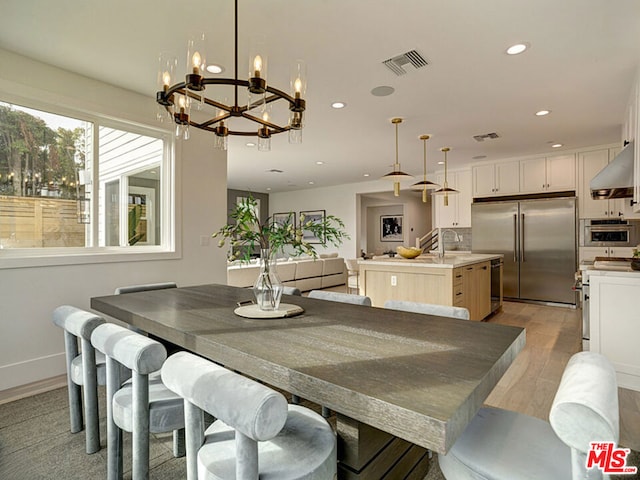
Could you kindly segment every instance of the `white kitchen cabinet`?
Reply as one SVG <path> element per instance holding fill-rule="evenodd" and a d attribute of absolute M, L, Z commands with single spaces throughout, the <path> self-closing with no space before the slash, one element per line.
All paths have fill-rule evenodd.
<path fill-rule="evenodd" d="M 595 200 L 591 198 L 590 183 L 593 177 L 599 173 L 619 152 L 621 148 L 611 148 L 578 153 L 578 160 L 579 182 L 578 186 L 579 208 L 579 218 L 618 218 L 624 216 L 626 213 L 633 218 L 633 213 L 629 206 L 629 211 L 625 213 L 625 199 Z"/>
<path fill-rule="evenodd" d="M 576 177 L 575 154 L 566 154 L 553 156 L 521 160 L 519 165 L 520 183 L 520 193 L 537 193 L 575 190 L 576 186 Z"/>
<path fill-rule="evenodd" d="M 472 168 L 473 197 L 486 197 L 516 194 L 520 193 L 519 176 L 519 161 L 512 161 L 510 162 L 504 162 L 479 165 Z"/>
<path fill-rule="evenodd" d="M 638 352 L 637 340 L 640 336 L 640 322 L 638 318 L 638 310 L 640 294 L 640 272 L 591 271 L 589 275 L 590 291 L 590 303 L 589 307 L 590 321 L 590 350 L 605 355 L 613 365 L 616 372 L 617 382 L 620 387 L 640 391 L 640 356 Z"/>
<path fill-rule="evenodd" d="M 448 187 L 458 190 L 459 194 L 448 195 L 449 205 L 444 207 L 444 196 L 440 195 L 433 196 L 433 200 L 435 212 L 435 219 L 434 226 L 440 228 L 467 228 L 471 227 L 471 213 L 472 191 L 471 170 L 463 170 L 454 172 L 448 172 Z M 436 182 L 440 185 L 444 185 L 444 174 L 440 174 L 436 176 Z"/>
<path fill-rule="evenodd" d="M 596 257 L 619 258 L 630 258 L 633 254 L 633 247 L 579 247 L 579 262 L 588 261 L 593 261 Z"/>

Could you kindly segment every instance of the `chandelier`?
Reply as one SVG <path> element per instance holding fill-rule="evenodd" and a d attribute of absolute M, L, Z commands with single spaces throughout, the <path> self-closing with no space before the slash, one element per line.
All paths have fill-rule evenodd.
<path fill-rule="evenodd" d="M 259 45 L 252 45 L 247 80 L 238 78 L 238 0 L 235 0 L 235 40 L 234 44 L 235 74 L 234 78 L 208 78 L 203 75 L 207 67 L 204 34 L 192 39 L 188 42 L 187 57 L 187 70 L 185 81 L 171 85 L 177 66 L 177 60 L 160 56 L 159 82 L 161 90 L 156 93 L 156 100 L 176 125 L 176 135 L 186 140 L 190 137 L 189 128 L 193 127 L 215 133 L 215 147 L 226 150 L 228 135 L 258 136 L 258 151 L 270 151 L 271 135 L 289 132 L 289 143 L 302 143 L 303 115 L 307 104 L 303 98 L 306 91 L 306 69 L 303 62 L 297 60 L 292 69 L 290 86 L 292 95 L 267 84 L 267 58 Z M 234 102 L 230 104 L 226 100 L 214 99 L 212 95 L 207 96 L 207 86 L 232 85 Z M 276 102 L 288 105 L 289 119 L 287 125 L 280 125 L 271 120 L 270 115 L 271 108 Z M 234 130 L 229 128 L 227 121 L 233 118 L 242 118 L 252 122 L 254 129 Z M 197 110 L 213 109 L 213 115 L 202 121 L 195 121 L 191 114 L 191 109 L 195 103 Z M 240 106 L 239 99 L 240 87 L 247 90 L 247 102 Z"/>
<path fill-rule="evenodd" d="M 404 120 L 401 118 L 392 118 L 391 123 L 395 125 L 395 136 L 396 140 L 395 145 L 395 162 L 393 167 L 393 171 L 383 176 L 382 178 L 392 180 L 394 183 L 394 196 L 398 197 L 400 194 L 400 181 L 404 179 L 413 178 L 413 176 L 404 172 L 400 170 L 400 166 L 398 158 L 398 125 Z"/>

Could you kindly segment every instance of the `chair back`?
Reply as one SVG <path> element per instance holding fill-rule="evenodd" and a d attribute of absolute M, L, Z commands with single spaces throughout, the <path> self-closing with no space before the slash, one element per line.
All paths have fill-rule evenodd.
<path fill-rule="evenodd" d="M 427 314 L 468 320 L 470 316 L 468 309 L 460 307 L 441 305 L 395 300 L 387 300 L 384 305 L 384 308 L 415 313 Z"/>
<path fill-rule="evenodd" d="M 319 290 L 313 290 L 309 292 L 308 297 L 318 299 L 336 302 L 368 306 L 372 305 L 371 299 L 367 296 L 357 295 L 345 293 Z"/>
<path fill-rule="evenodd" d="M 295 287 L 285 286 L 283 288 L 283 292 L 281 293 L 288 295 L 301 296 L 302 294 L 300 289 Z"/>
<path fill-rule="evenodd" d="M 126 286 L 116 288 L 114 294 L 118 295 L 120 294 L 133 293 L 145 291 L 158 290 L 172 288 L 177 288 L 177 284 L 174 282 L 163 282 L 161 283 L 145 284 Z"/>
<path fill-rule="evenodd" d="M 573 480 L 584 479 L 603 479 L 602 471 L 596 468 L 586 470 L 587 456 L 591 442 L 612 442 L 617 444 L 619 436 L 619 417 L 618 394 L 615 369 L 603 355 L 594 352 L 581 352 L 572 356 L 564 372 L 550 411 L 549 421 L 555 433 L 571 450 Z"/>
<path fill-rule="evenodd" d="M 285 397 L 265 386 L 188 352 L 180 352 L 169 357 L 162 368 L 162 379 L 167 387 L 185 399 L 185 407 L 187 431 L 187 467 L 189 479 L 195 479 L 197 470 L 196 457 L 196 450 L 202 443 L 202 425 L 201 416 L 192 406 L 207 412 L 236 430 L 236 479 L 258 478 L 258 451 L 257 442 L 272 439 L 281 431 L 287 419 L 288 407 Z"/>
<path fill-rule="evenodd" d="M 359 270 L 358 259 L 345 259 L 344 262 L 345 260 L 346 267 L 349 274 L 355 274 L 360 271 Z"/>

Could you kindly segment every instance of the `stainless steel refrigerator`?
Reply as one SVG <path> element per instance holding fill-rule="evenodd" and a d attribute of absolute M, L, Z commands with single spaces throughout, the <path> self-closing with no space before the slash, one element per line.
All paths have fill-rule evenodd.
<path fill-rule="evenodd" d="M 503 297 L 508 298 L 572 304 L 576 304 L 576 295 L 572 288 L 577 267 L 577 256 L 576 226 L 577 218 L 575 197 L 476 203 L 472 204 L 472 253 L 504 253 L 503 281 Z"/>

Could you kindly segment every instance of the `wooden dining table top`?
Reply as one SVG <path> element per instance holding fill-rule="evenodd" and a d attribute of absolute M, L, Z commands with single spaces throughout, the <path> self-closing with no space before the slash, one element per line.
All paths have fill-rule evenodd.
<path fill-rule="evenodd" d="M 249 376 L 327 407 L 339 413 L 439 453 L 446 453 L 483 403 L 525 344 L 525 332 L 523 328 L 419 314 L 284 295 L 282 302 L 301 306 L 305 312 L 294 317 L 271 319 L 249 319 L 233 314 L 238 302 L 250 301 L 254 296 L 250 289 L 213 284 L 91 298 L 91 308 Z"/>

